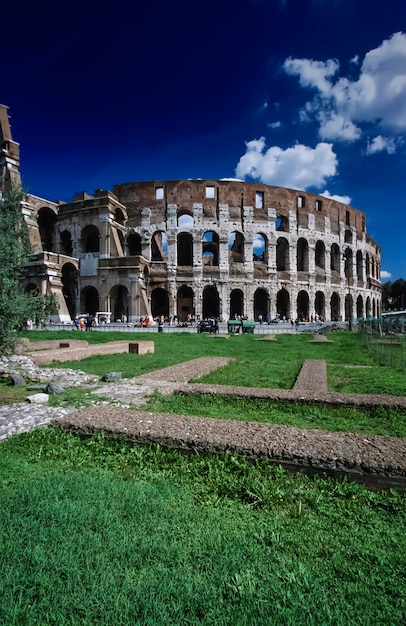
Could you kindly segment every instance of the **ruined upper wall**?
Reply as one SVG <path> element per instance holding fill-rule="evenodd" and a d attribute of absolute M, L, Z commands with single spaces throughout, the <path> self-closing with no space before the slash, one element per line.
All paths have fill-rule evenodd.
<path fill-rule="evenodd" d="M 0 183 L 6 192 L 13 183 L 20 185 L 21 179 L 19 171 L 20 157 L 19 143 L 13 141 L 12 136 L 10 122 L 8 112 L 8 108 L 4 105 L 0 104 Z"/>
<path fill-rule="evenodd" d="M 0 145 L 6 141 L 12 141 L 11 129 L 9 121 L 8 108 L 4 105 L 0 104 Z"/>
<path fill-rule="evenodd" d="M 269 208 L 275 209 L 278 216 L 289 216 L 289 211 L 296 211 L 298 224 L 307 224 L 308 213 L 314 214 L 316 223 L 323 221 L 325 217 L 329 218 L 332 232 L 339 232 L 339 225 L 344 224 L 346 228 L 355 229 L 360 239 L 366 231 L 365 214 L 360 211 L 341 202 L 312 193 L 262 184 L 230 180 L 179 180 L 177 181 L 157 181 L 135 182 L 115 185 L 113 190 L 119 201 L 127 207 L 128 213 L 129 225 L 138 227 L 141 223 L 141 208 L 148 207 L 151 211 L 151 222 L 157 224 L 166 220 L 166 208 L 168 204 L 176 204 L 178 213 L 193 211 L 193 204 L 201 204 L 203 208 L 203 216 L 207 218 L 216 218 L 218 207 L 223 204 L 229 207 L 230 219 L 241 219 L 243 207 L 253 207 L 255 222 L 267 221 Z"/>

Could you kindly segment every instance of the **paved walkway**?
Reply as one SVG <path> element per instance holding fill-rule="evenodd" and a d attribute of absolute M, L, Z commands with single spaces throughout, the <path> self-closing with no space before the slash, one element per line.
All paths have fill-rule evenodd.
<path fill-rule="evenodd" d="M 196 378 L 227 363 L 229 359 L 207 357 L 186 362 L 131 379 L 123 379 L 101 386 L 99 379 L 88 381 L 84 372 L 74 372 L 76 379 L 72 379 L 72 370 L 57 370 L 60 384 L 65 380 L 69 385 L 82 383 L 92 388 L 95 395 L 94 405 L 85 409 L 65 408 L 52 408 L 45 405 L 22 403 L 0 407 L 0 442 L 11 435 L 21 433 L 56 422 L 63 428 L 91 433 L 101 429 L 113 433 L 124 433 L 138 441 L 153 442 L 183 448 L 219 452 L 230 450 L 251 456 L 266 456 L 274 462 L 283 464 L 287 468 L 309 472 L 322 472 L 337 476 L 345 475 L 366 483 L 372 488 L 394 488 L 406 491 L 406 440 L 387 437 L 370 437 L 353 433 L 331 433 L 318 430 L 307 430 L 274 425 L 148 413 L 142 410 L 150 395 L 156 390 L 164 394 L 180 392 L 187 394 L 214 394 L 231 397 L 331 404 L 406 407 L 406 397 L 331 393 L 327 391 L 326 363 L 320 360 L 306 361 L 292 390 L 220 386 L 188 382 L 192 377 Z M 49 380 L 50 368 L 35 368 Z"/>
<path fill-rule="evenodd" d="M 42 372 L 47 383 L 51 378 L 54 371 L 60 385 L 70 386 L 84 383 L 90 388 L 94 387 L 95 398 L 94 405 L 101 407 L 114 405 L 126 408 L 142 408 L 146 403 L 150 395 L 157 390 L 165 395 L 177 392 L 193 395 L 204 393 L 229 397 L 252 398 L 285 401 L 301 401 L 327 404 L 365 406 L 389 406 L 406 409 L 406 397 L 399 397 L 379 395 L 351 394 L 327 392 L 327 376 L 325 360 L 306 360 L 292 390 L 227 386 L 187 382 L 193 377 L 196 378 L 228 363 L 229 359 L 220 357 L 213 358 L 205 357 L 159 370 L 131 379 L 123 379 L 101 386 L 96 377 L 90 377 L 80 372 L 58 369 L 52 370 L 48 368 L 36 370 Z M 26 432 L 33 428 L 47 425 L 54 420 L 61 419 L 77 410 L 73 408 L 52 408 L 42 404 L 38 405 L 25 402 L 11 405 L 0 406 L 0 442 L 12 434 Z"/>
<path fill-rule="evenodd" d="M 326 393 L 328 389 L 327 384 L 327 368 L 325 360 L 306 360 L 303 365 L 297 378 L 292 391 L 300 392 L 303 391 L 309 391 Z"/>

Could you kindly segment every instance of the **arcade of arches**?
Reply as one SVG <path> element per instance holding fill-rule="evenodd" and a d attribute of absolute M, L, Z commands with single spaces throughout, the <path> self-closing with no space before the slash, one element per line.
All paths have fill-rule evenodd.
<path fill-rule="evenodd" d="M 302 321 L 311 321 L 315 319 L 337 321 L 342 319 L 340 312 L 343 304 L 345 312 L 345 319 L 376 316 L 378 303 L 368 297 L 364 306 L 361 296 L 354 300 L 349 293 L 342 304 L 339 293 L 333 291 L 328 299 L 323 292 L 317 291 L 312 298 L 306 290 L 301 290 L 294 296 L 285 288 L 280 289 L 274 296 L 273 307 L 272 298 L 266 289 L 258 288 L 254 291 L 252 303 L 247 301 L 241 288 L 231 289 L 225 299 L 225 307 L 220 293 L 215 285 L 206 286 L 199 295 L 192 287 L 184 285 L 179 288 L 176 294 L 175 305 L 171 310 L 169 293 L 163 288 L 153 289 L 151 293 L 151 314 L 155 319 L 163 316 L 167 318 L 176 316 L 180 321 L 192 318 L 216 318 L 224 321 L 230 318 L 246 316 L 258 320 L 262 318 L 265 321 L 277 317 L 288 320 L 295 319 Z M 125 285 L 114 285 L 102 307 L 100 294 L 94 286 L 85 287 L 80 294 L 81 312 L 94 313 L 102 309 L 112 311 L 114 321 L 126 321 L 139 318 L 143 311 L 138 293 L 134 298 Z M 64 290 L 70 313 L 74 316 L 73 300 L 66 285 Z"/>

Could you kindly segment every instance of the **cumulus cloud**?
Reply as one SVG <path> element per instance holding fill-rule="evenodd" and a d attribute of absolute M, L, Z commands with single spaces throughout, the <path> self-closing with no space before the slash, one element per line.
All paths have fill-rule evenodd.
<path fill-rule="evenodd" d="M 329 190 L 325 190 L 324 192 L 320 194 L 321 196 L 341 202 L 348 205 L 350 204 L 352 198 L 349 196 L 343 196 L 335 194 L 330 194 Z"/>
<path fill-rule="evenodd" d="M 332 144 L 320 143 L 314 148 L 300 144 L 284 149 L 277 146 L 266 148 L 265 137 L 261 138 L 246 142 L 246 152 L 240 159 L 236 169 L 236 176 L 244 179 L 251 178 L 266 184 L 270 184 L 304 190 L 310 187 L 319 187 L 325 184 L 327 179 L 337 174 L 337 157 L 332 148 Z"/>
<path fill-rule="evenodd" d="M 383 270 L 381 272 L 381 279 L 390 279 L 392 275 L 390 272 Z"/>
<path fill-rule="evenodd" d="M 298 75 L 301 86 L 306 87 L 311 87 L 315 88 L 324 94 L 330 94 L 332 86 L 331 79 L 339 70 L 339 64 L 337 60 L 331 59 L 324 62 L 307 59 L 294 59 L 290 57 L 283 63 L 283 68 L 289 75 Z"/>
<path fill-rule="evenodd" d="M 389 154 L 393 154 L 396 150 L 396 146 L 395 142 L 393 138 L 386 138 L 381 135 L 377 135 L 371 142 L 368 142 L 367 147 L 365 152 L 368 156 L 380 152 L 385 151 Z"/>
<path fill-rule="evenodd" d="M 320 127 L 320 134 L 323 139 L 333 140 L 339 138 L 343 141 L 353 142 L 361 136 L 361 130 L 350 120 L 345 118 L 343 115 L 334 113 L 335 112 L 327 113 L 321 111 L 319 115 Z"/>
<path fill-rule="evenodd" d="M 406 132 L 406 33 L 396 32 L 388 39 L 383 41 L 378 47 L 367 52 L 359 68 L 358 78 L 354 80 L 339 74 L 340 67 L 337 60 L 329 59 L 325 62 L 308 59 L 295 59 L 290 57 L 283 63 L 283 68 L 287 74 L 298 77 L 301 86 L 315 90 L 316 94 L 312 101 L 307 103 L 302 114 L 302 119 L 315 119 L 320 123 L 319 133 L 322 140 L 337 140 L 354 141 L 359 138 L 365 125 L 374 125 L 384 130 L 386 135 L 394 137 Z M 353 57 L 351 61 L 354 68 L 354 64 L 357 57 Z"/>

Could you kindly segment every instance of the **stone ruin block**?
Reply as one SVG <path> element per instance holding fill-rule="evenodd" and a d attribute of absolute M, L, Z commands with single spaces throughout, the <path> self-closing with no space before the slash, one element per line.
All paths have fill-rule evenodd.
<path fill-rule="evenodd" d="M 150 353 L 154 353 L 154 341 L 142 341 L 138 342 L 129 342 L 129 354 L 135 354 L 142 355 Z"/>

